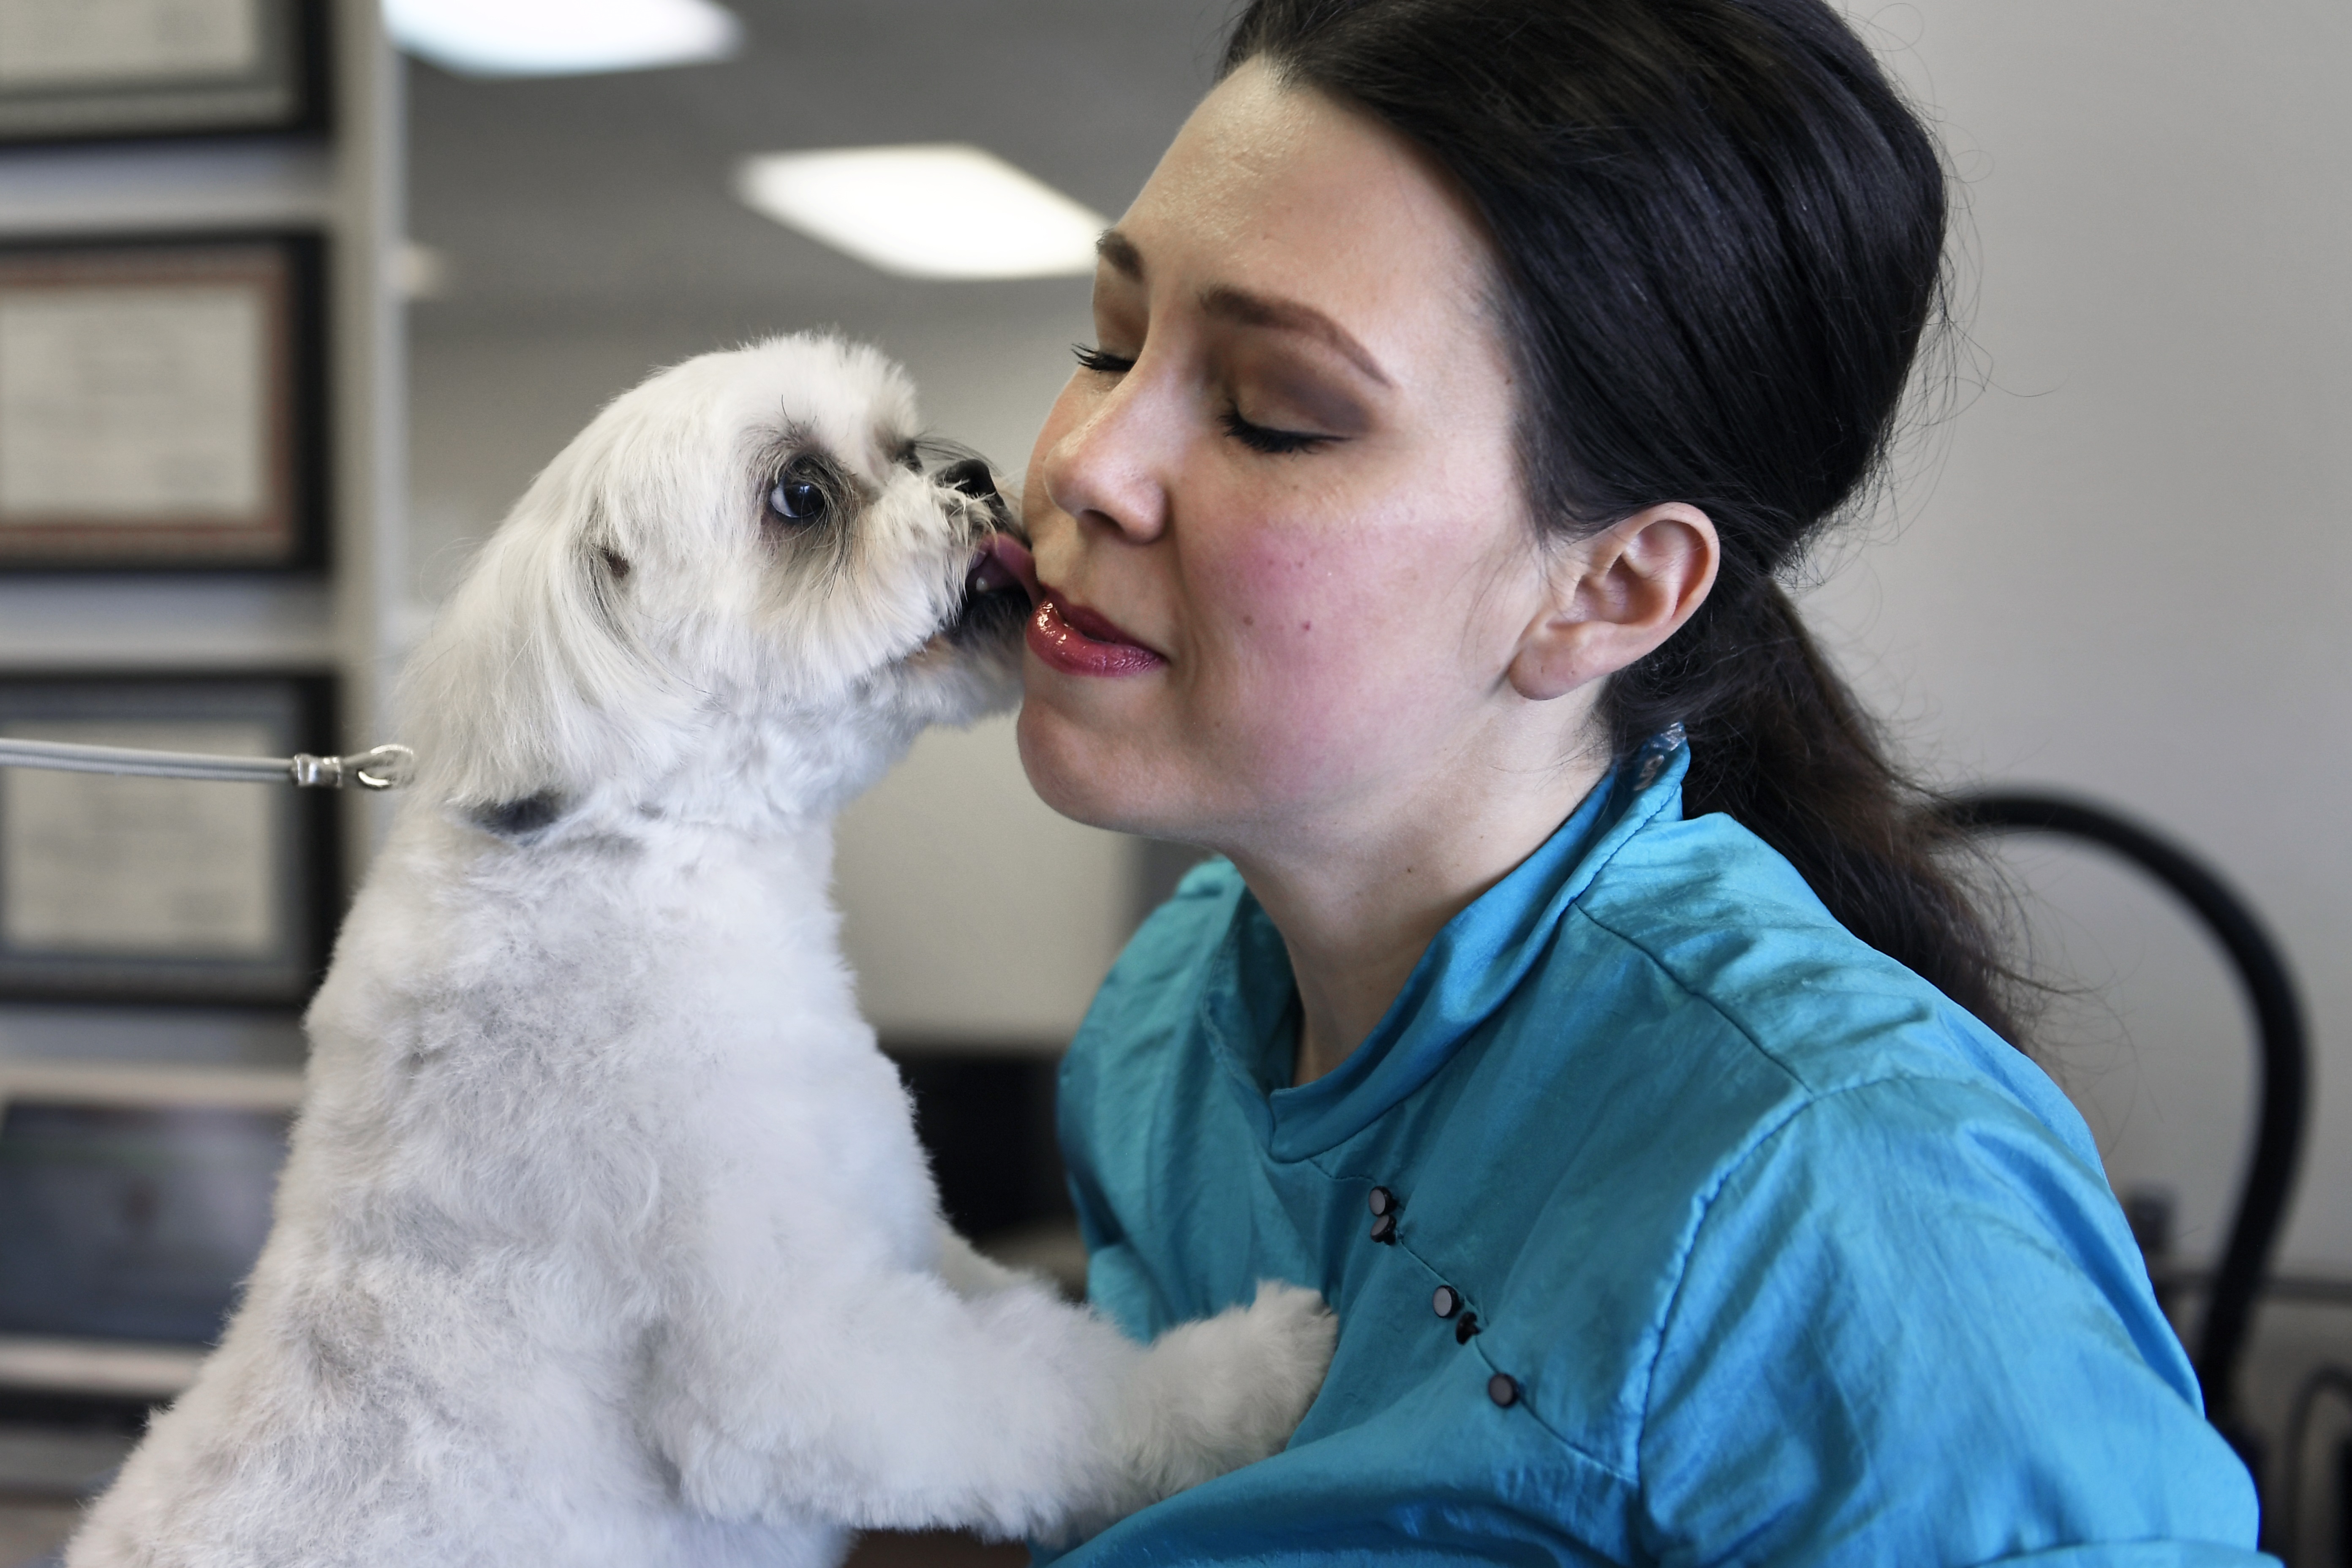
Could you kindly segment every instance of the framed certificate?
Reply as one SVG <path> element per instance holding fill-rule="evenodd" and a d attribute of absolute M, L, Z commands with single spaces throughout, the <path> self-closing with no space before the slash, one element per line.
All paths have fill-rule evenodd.
<path fill-rule="evenodd" d="M 321 972 L 341 898 L 332 795 L 281 784 L 187 781 L 0 768 L 0 998 L 299 1006 Z M 334 751 L 331 680 L 320 676 L 0 676 L 0 734 L 13 738 L 271 757 Z"/>
<path fill-rule="evenodd" d="M 0 143 L 323 130 L 327 108 L 326 0 L 0 0 Z"/>
<path fill-rule="evenodd" d="M 0 570 L 305 569 L 320 564 L 325 533 L 326 442 L 320 241 L 313 235 L 0 247 Z"/>

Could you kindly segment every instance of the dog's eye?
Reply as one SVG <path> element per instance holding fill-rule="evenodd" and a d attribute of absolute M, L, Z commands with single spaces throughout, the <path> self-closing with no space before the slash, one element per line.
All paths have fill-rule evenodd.
<path fill-rule="evenodd" d="M 830 497 L 822 486 L 804 479 L 787 474 L 777 482 L 767 498 L 767 506 L 772 514 L 784 521 L 801 525 L 814 524 L 823 520 L 830 509 Z"/>

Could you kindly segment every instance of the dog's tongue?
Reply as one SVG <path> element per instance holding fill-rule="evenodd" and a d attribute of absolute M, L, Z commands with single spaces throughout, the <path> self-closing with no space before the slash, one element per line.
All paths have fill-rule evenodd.
<path fill-rule="evenodd" d="M 1007 532 L 993 533 L 976 552 L 967 577 L 967 591 L 973 595 L 1022 589 L 1034 605 L 1039 595 L 1033 557 L 1027 548 Z"/>

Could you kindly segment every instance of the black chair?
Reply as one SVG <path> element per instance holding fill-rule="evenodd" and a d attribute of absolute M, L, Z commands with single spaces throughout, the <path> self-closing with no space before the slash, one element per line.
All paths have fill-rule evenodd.
<path fill-rule="evenodd" d="M 2139 867 L 2176 894 L 2214 934 L 2229 955 L 2254 1013 L 2259 1038 L 2260 1113 L 2254 1142 L 2221 1264 L 2212 1276 L 2192 1354 L 2210 1418 L 2245 1460 L 2261 1490 L 2263 1475 L 2258 1440 L 2245 1423 L 2238 1394 L 2239 1373 L 2256 1301 L 2263 1285 L 2296 1175 L 2305 1131 L 2309 1068 L 2305 1019 L 2297 992 L 2281 954 L 2249 906 L 2214 872 L 2193 856 L 2154 832 L 2096 805 L 2053 795 L 1990 792 L 1956 797 L 1945 806 L 1948 820 L 1965 829 L 2049 832 L 2097 844 Z"/>

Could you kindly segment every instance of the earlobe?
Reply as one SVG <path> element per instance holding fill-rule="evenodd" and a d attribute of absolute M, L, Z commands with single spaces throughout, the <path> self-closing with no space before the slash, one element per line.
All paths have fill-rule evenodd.
<path fill-rule="evenodd" d="M 1523 698 L 1539 702 L 1559 698 L 1626 668 L 1659 647 L 1690 617 L 1713 586 L 1719 560 L 1719 542 L 1711 520 L 1695 506 L 1674 501 L 1649 508 L 1558 553 L 1549 603 L 1526 632 L 1507 673 L 1510 685 Z"/>

